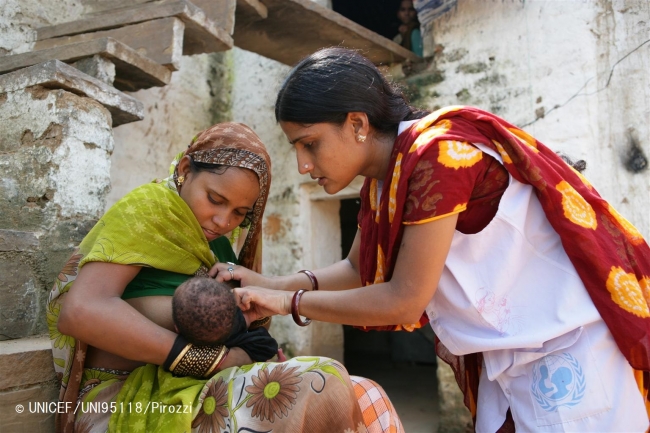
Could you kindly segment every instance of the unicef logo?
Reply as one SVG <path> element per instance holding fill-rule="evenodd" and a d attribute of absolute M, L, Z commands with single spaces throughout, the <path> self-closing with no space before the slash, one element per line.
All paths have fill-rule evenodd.
<path fill-rule="evenodd" d="M 533 382 L 531 388 L 531 393 L 540 406 L 545 410 L 549 412 L 557 411 L 558 408 L 563 406 L 570 407 L 577 405 L 584 397 L 586 385 L 583 370 L 579 363 L 573 356 L 568 353 L 563 353 L 560 355 L 550 355 L 543 358 L 536 363 L 533 368 Z"/>

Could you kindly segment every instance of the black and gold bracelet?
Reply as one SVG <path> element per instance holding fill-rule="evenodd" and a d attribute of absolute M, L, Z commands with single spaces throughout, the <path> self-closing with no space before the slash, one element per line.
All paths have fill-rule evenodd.
<path fill-rule="evenodd" d="M 191 376 L 201 378 L 211 376 L 219 366 L 228 352 L 227 346 L 196 346 L 186 341 L 183 337 L 179 335 L 176 340 L 163 366 L 176 376 Z"/>

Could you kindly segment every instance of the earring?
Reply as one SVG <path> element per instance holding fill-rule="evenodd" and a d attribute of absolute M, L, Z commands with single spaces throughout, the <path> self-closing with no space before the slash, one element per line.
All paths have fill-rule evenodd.
<path fill-rule="evenodd" d="M 179 186 L 181 186 L 185 180 L 184 176 L 178 176 L 177 178 L 177 182 Z"/>
<path fill-rule="evenodd" d="M 356 135 L 356 139 L 357 141 L 362 143 L 365 142 L 365 141 L 367 137 L 366 135 L 363 135 L 359 133 Z"/>
<path fill-rule="evenodd" d="M 310 166 L 308 164 L 304 164 L 304 168 L 306 169 Z"/>

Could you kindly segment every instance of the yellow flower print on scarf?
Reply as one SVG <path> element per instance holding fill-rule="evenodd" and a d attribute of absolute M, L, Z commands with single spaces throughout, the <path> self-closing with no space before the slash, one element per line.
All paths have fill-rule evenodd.
<path fill-rule="evenodd" d="M 634 245 L 638 245 L 644 242 L 644 239 L 640 232 L 626 219 L 621 215 L 608 203 L 608 209 L 611 214 L 616 220 L 617 224 L 619 228 L 625 235 L 628 240 Z"/>
<path fill-rule="evenodd" d="M 420 122 L 416 125 L 415 132 L 421 133 L 437 120 L 439 117 L 451 112 L 458 111 L 466 107 L 463 106 L 447 106 L 449 107 L 444 107 L 428 115 Z"/>
<path fill-rule="evenodd" d="M 584 175 L 574 168 L 573 167 L 569 165 L 569 168 L 578 176 L 582 183 L 586 186 L 591 190 L 593 190 L 593 185 L 588 181 Z"/>
<path fill-rule="evenodd" d="M 377 223 L 379 222 L 380 214 L 378 203 L 378 184 L 377 179 L 372 179 L 370 186 L 370 206 L 373 211 L 375 211 L 375 222 Z"/>
<path fill-rule="evenodd" d="M 644 276 L 639 283 L 640 286 L 643 292 L 643 294 L 646 300 L 646 302 L 650 302 L 650 277 L 648 277 Z"/>
<path fill-rule="evenodd" d="M 562 195 L 562 205 L 565 217 L 575 224 L 587 228 L 596 230 L 597 225 L 596 214 L 592 207 L 584 199 L 567 181 L 562 181 L 557 184 L 556 188 Z"/>
<path fill-rule="evenodd" d="M 535 139 L 523 130 L 516 128 L 508 128 L 509 131 L 524 144 L 532 150 L 537 153 L 540 151 L 537 148 L 537 143 Z"/>
<path fill-rule="evenodd" d="M 634 274 L 625 272 L 622 268 L 613 266 L 606 282 L 606 286 L 611 295 L 612 299 L 618 306 L 631 313 L 643 318 L 650 317 L 650 310 L 642 287 L 637 280 Z M 647 293 L 648 281 L 648 277 L 641 279 L 645 290 Z"/>
<path fill-rule="evenodd" d="M 415 152 L 418 148 L 429 143 L 434 139 L 444 134 L 451 129 L 452 125 L 451 121 L 444 119 L 431 126 L 422 132 L 411 146 L 409 150 L 409 153 Z"/>
<path fill-rule="evenodd" d="M 454 208 L 451 213 L 453 214 L 455 213 L 459 213 L 465 211 L 467 208 L 467 203 L 460 203 L 462 204 L 457 204 Z"/>
<path fill-rule="evenodd" d="M 396 209 L 397 197 L 396 199 L 397 190 L 401 173 L 401 165 L 403 153 L 398 154 L 393 172 L 392 177 L 389 193 L 389 223 L 392 223 Z"/>
<path fill-rule="evenodd" d="M 384 282 L 384 265 L 385 259 L 383 251 L 380 244 L 379 246 L 378 244 L 377 261 L 376 272 L 374 282 L 373 284 L 378 284 Z"/>
<path fill-rule="evenodd" d="M 438 162 L 447 167 L 457 169 L 467 167 L 471 167 L 482 159 L 482 153 L 480 150 L 466 142 L 447 140 L 443 140 L 439 142 L 439 151 Z"/>
<path fill-rule="evenodd" d="M 512 164 L 513 162 L 512 160 L 503 147 L 502 144 L 495 140 L 491 140 L 497 149 L 502 158 L 504 163 L 507 163 Z"/>

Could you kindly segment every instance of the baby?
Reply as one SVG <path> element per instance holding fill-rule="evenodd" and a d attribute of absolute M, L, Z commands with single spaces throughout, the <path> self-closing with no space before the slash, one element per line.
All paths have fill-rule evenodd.
<path fill-rule="evenodd" d="M 218 345 L 223 344 L 233 332 L 246 332 L 247 326 L 244 318 L 236 304 L 235 298 L 230 286 L 225 283 L 221 283 L 211 278 L 190 278 L 177 288 L 172 299 L 172 317 L 178 333 L 182 335 L 191 343 L 197 345 Z"/>

